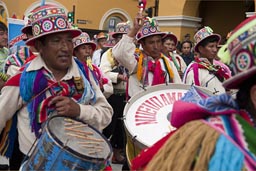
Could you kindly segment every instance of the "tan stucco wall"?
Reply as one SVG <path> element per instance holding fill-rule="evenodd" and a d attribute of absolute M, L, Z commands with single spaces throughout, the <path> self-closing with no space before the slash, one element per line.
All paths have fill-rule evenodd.
<path fill-rule="evenodd" d="M 77 25 L 81 28 L 94 29 L 99 29 L 100 22 L 104 14 L 111 9 L 115 8 L 120 9 L 128 14 L 132 20 L 134 18 L 138 10 L 137 5 L 138 7 L 138 1 L 136 0 L 58 0 L 59 3 L 66 7 L 68 11 L 72 11 L 73 9 L 73 5 L 75 5 L 75 21 L 78 19 L 89 20 L 89 23 L 85 24 L 81 24 Z M 15 13 L 18 18 L 22 19 L 24 13 L 29 6 L 33 3 L 37 2 L 41 2 L 42 1 L 28 0 L 2 0 L 6 5 L 8 9 L 7 9 L 10 16 L 11 16 Z M 154 6 L 154 0 L 148 0 L 147 3 L 147 7 Z M 54 0 L 50 1 L 48 2 L 53 2 Z"/>

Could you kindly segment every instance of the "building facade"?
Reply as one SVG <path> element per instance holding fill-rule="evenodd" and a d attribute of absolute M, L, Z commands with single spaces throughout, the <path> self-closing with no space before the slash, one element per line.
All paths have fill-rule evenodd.
<path fill-rule="evenodd" d="M 203 26 L 209 26 L 217 33 L 225 37 L 228 32 L 232 30 L 235 26 L 247 17 L 254 14 L 255 8 L 255 0 L 224 0 L 220 1 L 198 0 L 147 0 L 147 8 L 151 9 L 152 14 L 158 21 L 162 32 L 163 31 L 168 31 L 173 32 L 181 41 L 185 34 L 189 33 L 192 37 L 199 28 Z M 61 6 L 68 12 L 74 12 L 74 23 L 81 29 L 86 31 L 92 35 L 97 33 L 100 31 L 113 31 L 115 26 L 119 22 L 124 22 L 129 21 L 132 23 L 135 16 L 138 11 L 138 0 L 46 0 L 46 3 L 53 4 L 57 4 Z M 30 11 L 41 4 L 41 0 L 0 0 L 0 20 L 6 22 L 7 22 L 6 18 L 11 17 L 15 17 L 22 20 Z"/>

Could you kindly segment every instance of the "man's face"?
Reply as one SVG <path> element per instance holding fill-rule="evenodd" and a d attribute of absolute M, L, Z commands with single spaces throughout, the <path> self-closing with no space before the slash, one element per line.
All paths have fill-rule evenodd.
<path fill-rule="evenodd" d="M 191 52 L 191 47 L 190 43 L 185 43 L 182 45 L 182 49 L 181 49 L 183 54 L 187 55 L 188 54 Z"/>
<path fill-rule="evenodd" d="M 158 59 L 160 56 L 163 45 L 162 47 L 162 40 L 160 35 L 153 35 L 155 36 L 150 36 L 145 38 L 143 42 L 142 40 L 141 46 L 142 44 L 142 47 L 146 54 L 154 58 L 154 59 Z"/>
<path fill-rule="evenodd" d="M 100 48 L 105 47 L 103 46 L 107 43 L 107 39 L 106 38 L 102 38 L 98 40 L 98 45 Z"/>
<path fill-rule="evenodd" d="M 208 60 L 212 61 L 217 55 L 218 49 L 217 45 L 219 44 L 216 42 L 211 42 L 209 43 L 205 46 L 206 47 L 200 46 L 198 47 L 199 53 L 200 51 L 200 56 L 201 56 L 208 59 Z"/>
<path fill-rule="evenodd" d="M 72 60 L 73 48 L 72 37 L 70 33 L 66 33 L 65 32 L 61 33 L 52 34 L 45 36 L 44 42 L 38 41 L 37 44 L 37 48 L 39 53 L 40 53 L 48 68 L 53 71 L 63 71 L 68 69 L 71 64 Z"/>
<path fill-rule="evenodd" d="M 5 30 L 0 30 L 0 48 L 7 47 L 8 41 L 8 32 Z"/>
<path fill-rule="evenodd" d="M 174 41 L 172 40 L 168 39 L 164 41 L 163 46 L 163 51 L 166 53 L 172 52 L 176 49 L 176 45 Z"/>
<path fill-rule="evenodd" d="M 92 56 L 93 50 L 91 45 L 84 44 L 79 46 L 78 46 L 75 51 L 75 56 L 81 61 L 85 62 L 87 57 Z"/>

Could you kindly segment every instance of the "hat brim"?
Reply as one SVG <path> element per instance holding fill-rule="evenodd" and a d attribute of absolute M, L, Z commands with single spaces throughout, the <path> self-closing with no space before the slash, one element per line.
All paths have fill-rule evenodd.
<path fill-rule="evenodd" d="M 230 78 L 223 82 L 223 86 L 227 89 L 239 89 L 243 82 L 247 80 L 251 77 L 255 75 L 256 73 L 256 66 L 253 67 L 246 71 L 240 73 Z"/>
<path fill-rule="evenodd" d="M 220 43 L 221 37 L 219 34 L 213 34 L 209 36 L 204 38 L 197 43 L 194 48 L 195 51 L 199 53 L 199 52 L 198 48 L 202 41 L 203 41 L 210 38 L 215 37 L 218 39 L 218 45 Z"/>
<path fill-rule="evenodd" d="M 91 45 L 93 51 L 95 51 L 97 45 L 93 42 L 89 42 L 85 43 L 82 43 L 74 47 L 74 49 L 82 45 Z"/>
<path fill-rule="evenodd" d="M 178 40 L 176 36 L 172 34 L 167 34 L 163 36 L 162 39 L 164 39 L 168 37 L 172 39 L 177 47 Z"/>
<path fill-rule="evenodd" d="M 159 33 L 154 33 L 144 36 L 143 36 L 139 38 L 138 39 L 136 35 L 136 38 L 138 43 L 141 43 L 141 40 L 148 37 L 153 36 L 160 35 L 162 37 L 166 34 L 162 32 L 157 32 Z"/>
<path fill-rule="evenodd" d="M 60 30 L 49 32 L 42 34 L 41 34 L 30 39 L 26 41 L 26 45 L 29 46 L 34 46 L 35 44 L 35 40 L 37 40 L 37 39 L 42 37 L 45 36 L 57 33 L 64 33 L 66 32 L 71 33 L 72 37 L 73 38 L 74 38 L 80 35 L 82 32 L 80 29 L 62 29 L 64 30 Z"/>
<path fill-rule="evenodd" d="M 123 34 L 128 34 L 124 32 L 114 32 L 116 33 L 112 33 L 112 37 L 115 38 L 117 38 L 118 35 Z"/>
<path fill-rule="evenodd" d="M 28 26 L 24 26 L 21 30 L 22 33 L 27 34 L 28 32 L 32 33 L 32 26 L 30 25 Z"/>

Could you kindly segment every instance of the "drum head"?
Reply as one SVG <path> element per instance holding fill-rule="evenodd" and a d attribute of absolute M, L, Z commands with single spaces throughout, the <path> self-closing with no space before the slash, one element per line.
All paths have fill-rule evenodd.
<path fill-rule="evenodd" d="M 125 127 L 128 133 L 138 146 L 142 149 L 146 148 L 151 146 L 166 135 L 171 131 L 176 129 L 170 123 L 169 119 L 172 112 L 173 103 L 178 100 L 188 91 L 191 86 L 183 84 L 170 84 L 166 85 L 159 85 L 150 87 L 145 90 L 137 94 L 131 98 L 125 107 L 124 112 L 124 118 Z M 204 92 L 210 95 L 213 94 L 208 90 L 203 88 L 199 88 Z"/>
<path fill-rule="evenodd" d="M 61 116 L 52 116 L 54 117 L 50 118 L 47 124 L 47 128 L 49 131 L 54 140 L 64 148 L 82 158 L 84 158 L 102 160 L 108 159 L 112 153 L 112 149 L 106 138 L 98 131 L 89 125 L 77 120 Z"/>

